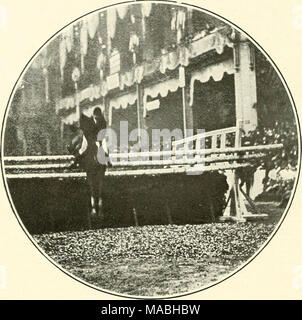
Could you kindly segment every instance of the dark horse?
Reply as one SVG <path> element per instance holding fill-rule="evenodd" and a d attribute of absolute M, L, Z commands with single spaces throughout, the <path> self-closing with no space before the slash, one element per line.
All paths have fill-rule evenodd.
<path fill-rule="evenodd" d="M 94 109 L 93 116 L 90 118 L 82 114 L 80 118 L 80 128 L 81 132 L 75 137 L 67 149 L 75 156 L 75 163 L 71 166 L 74 167 L 77 165 L 86 172 L 87 180 L 90 189 L 91 205 L 91 216 L 97 216 L 103 219 L 103 213 L 102 209 L 103 205 L 102 200 L 102 195 L 103 185 L 106 167 L 110 165 L 107 152 L 104 148 L 102 141 L 98 141 L 98 137 L 106 128 L 106 122 L 102 113 L 101 109 L 97 107 Z"/>

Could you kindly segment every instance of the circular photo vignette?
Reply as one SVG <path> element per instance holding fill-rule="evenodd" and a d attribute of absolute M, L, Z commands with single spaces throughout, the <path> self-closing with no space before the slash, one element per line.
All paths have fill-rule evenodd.
<path fill-rule="evenodd" d="M 193 6 L 153 2 L 143 4 L 127 3 L 99 9 L 77 19 L 63 28 L 46 42 L 27 64 L 16 83 L 6 109 L 2 130 L 2 170 L 6 191 L 13 210 L 23 230 L 43 255 L 63 272 L 84 284 L 105 293 L 128 298 L 174 298 L 205 290 L 231 277 L 255 258 L 277 232 L 289 209 L 295 192 L 300 170 L 300 127 L 294 102 L 284 78 L 267 53 L 247 34 L 234 24 L 210 11 Z M 162 154 L 154 160 L 151 156 L 138 158 L 137 152 L 147 152 L 137 133 L 136 145 L 128 136 L 127 150 L 123 150 L 121 121 L 127 122 L 127 132 L 145 132 L 151 140 L 154 130 L 180 130 L 183 136 L 171 135 L 167 150 L 162 142 L 156 149 L 152 140 L 147 147 L 153 152 L 173 152 L 164 159 Z M 173 150 L 174 145 L 191 152 L 177 158 Z M 106 130 L 108 144 L 94 134 Z M 94 141 L 97 149 L 90 152 L 90 146 Z M 123 158 L 123 153 L 128 153 L 126 164 Z M 108 140 L 118 142 L 112 147 Z M 191 146 L 184 144 L 188 141 L 194 141 Z M 283 103 L 286 110 L 279 110 Z M 183 213 L 189 207 L 190 214 Z M 195 137 L 202 134 L 203 140 Z"/>

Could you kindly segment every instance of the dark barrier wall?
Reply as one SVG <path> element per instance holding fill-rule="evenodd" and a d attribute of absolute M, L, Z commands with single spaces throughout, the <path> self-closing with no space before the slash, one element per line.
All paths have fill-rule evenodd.
<path fill-rule="evenodd" d="M 205 173 L 201 175 L 192 176 L 181 174 L 151 176 L 115 177 L 106 177 L 104 195 L 104 210 L 105 218 L 103 222 L 97 221 L 92 221 L 92 228 L 105 227 L 118 227 L 135 225 L 134 211 L 136 211 L 138 225 L 163 224 L 169 223 L 169 217 L 168 212 L 170 212 L 170 222 L 177 224 L 212 222 L 221 214 L 225 204 L 225 196 L 228 186 L 224 175 L 217 173 Z M 53 232 L 71 230 L 82 230 L 88 228 L 87 219 L 89 208 L 89 193 L 85 179 L 11 179 L 8 183 L 14 205 L 23 223 L 30 233 Z"/>

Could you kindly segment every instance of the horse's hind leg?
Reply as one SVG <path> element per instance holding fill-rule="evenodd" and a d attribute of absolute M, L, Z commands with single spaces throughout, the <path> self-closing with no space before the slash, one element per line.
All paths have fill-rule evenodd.
<path fill-rule="evenodd" d="M 87 172 L 87 181 L 89 185 L 90 193 L 90 216 L 96 216 L 97 212 L 96 203 L 97 203 L 96 198 L 95 185 L 95 181 L 94 174 L 92 174 Z"/>
<path fill-rule="evenodd" d="M 103 204 L 102 194 L 103 188 L 103 183 L 104 179 L 105 169 L 102 168 L 97 175 L 97 184 L 98 188 L 97 192 L 98 198 L 98 214 L 99 218 L 104 219 Z"/>

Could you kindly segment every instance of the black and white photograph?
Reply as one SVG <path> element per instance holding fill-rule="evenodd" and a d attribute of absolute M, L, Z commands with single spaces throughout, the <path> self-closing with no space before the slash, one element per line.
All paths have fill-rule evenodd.
<path fill-rule="evenodd" d="M 1 157 L 4 182 L 10 204 L 22 229 L 48 260 L 76 281 L 105 293 L 128 298 L 163 298 L 178 297 L 205 290 L 237 274 L 261 252 L 275 234 L 286 216 L 294 196 L 300 167 L 300 129 L 296 108 L 285 79 L 267 52 L 247 33 L 226 18 L 195 6 L 162 1 L 139 1 L 117 4 L 96 10 L 62 26 L 33 56 L 16 81 L 5 113 L 2 132 Z"/>

